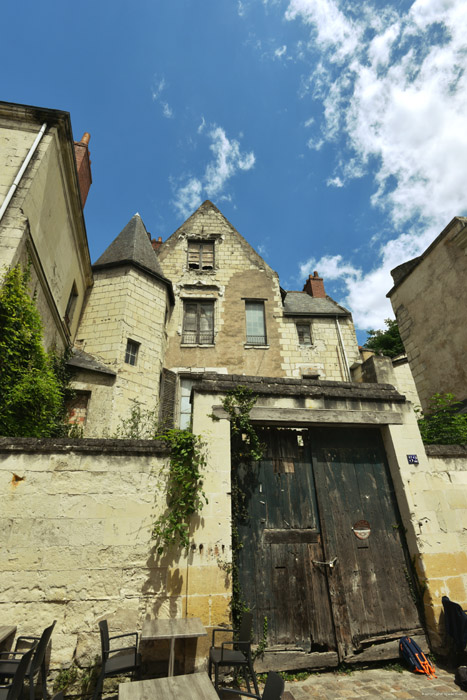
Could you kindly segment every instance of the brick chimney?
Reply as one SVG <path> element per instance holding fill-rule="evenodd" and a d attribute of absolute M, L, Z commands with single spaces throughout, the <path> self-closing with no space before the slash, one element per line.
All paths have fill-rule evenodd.
<path fill-rule="evenodd" d="M 74 142 L 76 163 L 78 176 L 82 207 L 84 208 L 85 204 L 92 181 L 90 156 L 88 146 L 90 138 L 90 133 L 85 132 L 80 142 Z"/>
<path fill-rule="evenodd" d="M 317 271 L 314 271 L 314 275 L 310 275 L 304 286 L 303 291 L 313 297 L 322 298 L 326 298 L 323 278 L 319 277 Z"/>
<path fill-rule="evenodd" d="M 158 250 L 162 244 L 162 237 L 159 236 L 157 240 L 153 239 L 151 240 L 151 244 L 153 248 L 153 250 L 157 253 Z"/>

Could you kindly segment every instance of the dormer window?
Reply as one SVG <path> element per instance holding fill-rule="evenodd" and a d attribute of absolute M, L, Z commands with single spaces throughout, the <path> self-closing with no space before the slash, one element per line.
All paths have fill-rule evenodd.
<path fill-rule="evenodd" d="M 187 264 L 189 269 L 196 270 L 214 270 L 214 241 L 188 240 L 188 259 Z"/>

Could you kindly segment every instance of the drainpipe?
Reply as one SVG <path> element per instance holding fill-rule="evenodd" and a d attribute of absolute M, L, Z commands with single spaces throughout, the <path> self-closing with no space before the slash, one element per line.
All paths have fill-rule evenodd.
<path fill-rule="evenodd" d="M 339 343 L 344 360 L 345 367 L 348 381 L 351 381 L 350 369 L 347 356 L 344 345 L 338 318 L 336 315 L 335 320 Z"/>
<path fill-rule="evenodd" d="M 44 134 L 47 126 L 44 122 L 22 165 L 13 183 L 10 188 L 0 209 L 0 221 L 1 221 L 12 198 L 20 182 L 25 171 L 37 148 Z"/>

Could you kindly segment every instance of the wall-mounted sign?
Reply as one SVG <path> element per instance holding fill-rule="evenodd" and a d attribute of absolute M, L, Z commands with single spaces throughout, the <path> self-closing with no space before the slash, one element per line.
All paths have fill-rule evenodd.
<path fill-rule="evenodd" d="M 407 459 L 409 464 L 419 465 L 419 461 L 417 455 L 407 455 Z"/>
<path fill-rule="evenodd" d="M 352 530 L 355 536 L 360 540 L 364 540 L 368 539 L 371 533 L 371 530 L 369 522 L 365 520 L 360 520 L 353 525 Z"/>

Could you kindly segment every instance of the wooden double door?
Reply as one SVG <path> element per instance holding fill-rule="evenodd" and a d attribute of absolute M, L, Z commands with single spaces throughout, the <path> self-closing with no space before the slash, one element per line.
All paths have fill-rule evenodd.
<path fill-rule="evenodd" d="M 403 633 L 416 634 L 422 632 L 414 595 L 409 563 L 397 505 L 379 431 L 371 429 L 321 429 L 301 430 L 271 428 L 259 430 L 266 449 L 263 460 L 248 468 L 241 467 L 236 477 L 244 499 L 243 511 L 234 515 L 242 546 L 239 552 L 239 577 L 244 599 L 255 615 L 255 639 L 261 639 L 266 617 L 268 649 L 297 653 L 296 666 L 287 661 L 290 668 L 303 666 L 334 664 L 340 661 L 372 660 L 392 657 L 397 650 L 396 639 Z M 306 653 L 305 661 L 298 659 Z"/>

